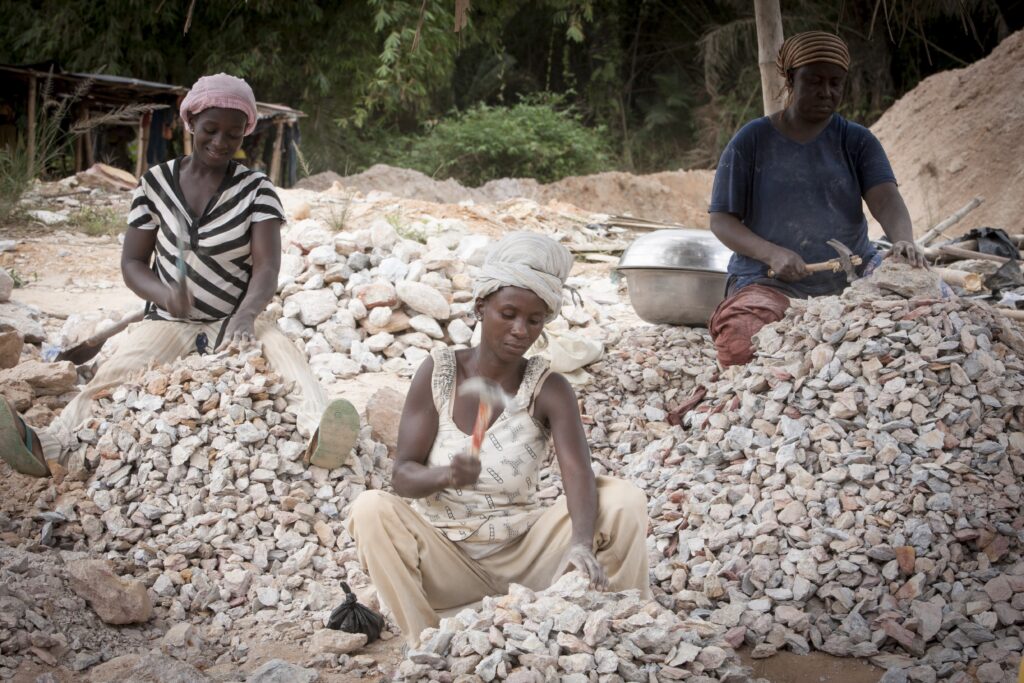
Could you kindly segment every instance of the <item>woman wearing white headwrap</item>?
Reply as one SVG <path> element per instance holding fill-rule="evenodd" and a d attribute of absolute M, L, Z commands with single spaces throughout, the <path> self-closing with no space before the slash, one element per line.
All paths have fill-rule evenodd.
<path fill-rule="evenodd" d="M 523 356 L 562 307 L 562 288 L 573 263 L 568 249 L 550 239 L 533 233 L 514 233 L 501 240 L 488 256 L 476 284 L 475 311 L 482 327 L 480 343 L 470 349 L 437 351 L 418 369 L 402 412 L 392 483 L 395 494 L 367 490 L 353 504 L 348 524 L 364 566 L 409 643 L 415 646 L 423 629 L 438 624 L 437 612 L 505 592 L 511 582 L 542 590 L 570 566 L 588 574 L 595 589 L 637 589 L 650 596 L 646 544 L 647 515 L 645 494 L 628 482 L 594 475 L 575 393 L 564 376 L 550 371 L 546 359 Z M 491 420 L 477 457 L 468 453 L 478 405 L 475 397 L 459 395 L 458 388 L 475 376 L 498 383 L 516 404 Z M 566 495 L 547 508 L 538 500 L 539 478 L 553 440 Z"/>

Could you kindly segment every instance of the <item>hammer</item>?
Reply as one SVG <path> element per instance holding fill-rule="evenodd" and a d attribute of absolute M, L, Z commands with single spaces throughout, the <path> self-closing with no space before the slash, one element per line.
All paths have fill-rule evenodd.
<path fill-rule="evenodd" d="M 861 257 L 853 254 L 849 248 L 838 240 L 832 239 L 825 242 L 838 253 L 840 257 L 823 262 L 806 265 L 806 270 L 810 273 L 830 271 L 835 272 L 845 271 L 848 281 L 852 282 L 858 278 L 855 267 L 861 265 L 862 261 Z M 769 269 L 767 277 L 775 277 L 775 272 Z"/>
<path fill-rule="evenodd" d="M 490 425 L 491 418 L 495 413 L 507 409 L 512 413 L 521 410 L 520 402 L 514 397 L 510 396 L 497 382 L 481 377 L 475 377 L 465 381 L 459 388 L 459 395 L 477 395 L 479 400 L 478 412 L 471 438 L 470 456 L 478 457 L 486 430 Z"/>

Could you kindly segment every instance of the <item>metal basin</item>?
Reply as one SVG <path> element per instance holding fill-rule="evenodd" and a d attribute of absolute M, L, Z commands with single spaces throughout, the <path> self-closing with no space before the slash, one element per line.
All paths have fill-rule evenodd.
<path fill-rule="evenodd" d="M 710 231 L 687 229 L 658 230 L 635 240 L 624 252 L 617 268 L 626 278 L 631 303 L 640 318 L 653 324 L 705 326 L 714 310 L 724 297 L 727 265 L 732 253 Z"/>

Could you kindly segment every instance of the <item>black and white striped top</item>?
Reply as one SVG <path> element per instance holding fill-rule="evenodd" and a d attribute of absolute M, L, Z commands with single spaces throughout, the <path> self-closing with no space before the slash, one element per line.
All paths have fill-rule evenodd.
<path fill-rule="evenodd" d="M 128 222 L 131 227 L 147 230 L 159 230 L 156 243 L 155 270 L 159 279 L 169 286 L 178 282 L 178 238 L 183 240 L 187 280 L 195 302 L 188 319 L 198 321 L 215 321 L 230 316 L 245 295 L 252 269 L 250 224 L 272 219 L 284 220 L 283 210 L 273 184 L 263 173 L 251 170 L 236 162 L 231 161 L 223 181 L 201 217 L 193 217 L 181 189 L 179 177 L 181 158 L 156 165 L 145 174 L 133 194 Z M 154 304 L 146 316 L 151 319 L 172 320 L 176 318 Z"/>

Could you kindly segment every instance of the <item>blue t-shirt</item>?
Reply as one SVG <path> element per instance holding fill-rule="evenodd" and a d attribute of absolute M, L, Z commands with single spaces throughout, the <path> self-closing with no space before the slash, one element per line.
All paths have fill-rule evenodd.
<path fill-rule="evenodd" d="M 745 125 L 728 144 L 717 168 L 709 211 L 734 214 L 748 228 L 760 237 L 798 253 L 807 264 L 836 259 L 837 253 L 825 243 L 830 239 L 837 239 L 868 263 L 877 253 L 868 237 L 862 201 L 865 192 L 878 184 L 896 181 L 892 169 L 880 143 L 868 129 L 834 114 L 831 121 L 815 139 L 803 144 L 791 140 L 778 131 L 768 117 L 759 118 Z M 728 267 L 730 293 L 755 283 L 778 287 L 791 296 L 804 297 L 839 293 L 847 284 L 845 273 L 816 273 L 796 283 L 785 283 L 767 277 L 768 266 L 757 260 L 734 253 Z"/>

